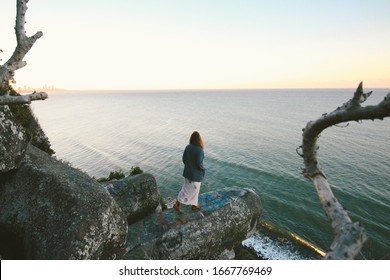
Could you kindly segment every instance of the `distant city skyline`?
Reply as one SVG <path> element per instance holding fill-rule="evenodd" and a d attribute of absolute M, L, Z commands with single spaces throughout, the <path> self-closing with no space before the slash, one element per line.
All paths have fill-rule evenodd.
<path fill-rule="evenodd" d="M 273 1 L 251 0 L 199 0 L 195 1 L 173 0 L 156 1 L 114 0 L 110 1 L 74 0 L 65 1 L 31 0 L 28 4 L 26 32 L 30 36 L 41 30 L 43 35 L 32 48 L 25 58 L 27 66 L 15 72 L 16 87 L 39 87 L 47 81 L 61 88 L 76 90 L 93 89 L 233 89 L 260 88 L 355 88 L 361 80 L 369 88 L 390 88 L 390 73 L 387 68 L 390 58 L 390 36 L 388 36 L 390 0 L 334 0 L 320 1 L 298 0 L 277 0 Z M 1 50 L 0 57 L 4 62 L 11 56 L 16 44 L 14 29 L 16 6 L 16 0 L 5 0 L 0 2 L 1 15 L 0 22 Z"/>
<path fill-rule="evenodd" d="M 33 92 L 35 91 L 39 92 L 40 91 L 53 91 L 66 90 L 64 89 L 55 87 L 54 85 L 46 85 L 46 84 L 40 87 L 23 86 L 16 86 L 18 87 L 13 86 L 14 90 L 19 93 Z"/>

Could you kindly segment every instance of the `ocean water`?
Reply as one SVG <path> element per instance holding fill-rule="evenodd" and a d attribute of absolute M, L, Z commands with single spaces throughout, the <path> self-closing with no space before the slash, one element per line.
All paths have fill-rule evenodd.
<path fill-rule="evenodd" d="M 191 133 L 195 130 L 200 132 L 205 142 L 205 165 L 207 169 L 201 192 L 234 186 L 254 189 L 260 196 L 264 205 L 263 221 L 294 234 L 326 251 L 333 239 L 330 227 L 312 183 L 301 175 L 303 161 L 296 151 L 302 141 L 302 129 L 308 121 L 316 119 L 324 113 L 332 111 L 352 97 L 354 89 L 273 89 L 269 90 L 135 91 L 68 91 L 51 93 L 46 101 L 33 102 L 32 108 L 51 142 L 57 158 L 68 162 L 92 176 L 105 177 L 113 170 L 129 171 L 132 166 L 138 166 L 155 176 L 163 197 L 176 197 L 182 183 L 182 153 Z M 349 212 L 352 220 L 361 222 L 366 229 L 369 237 L 359 258 L 366 259 L 390 259 L 390 120 L 353 122 L 344 127 L 332 127 L 323 132 L 319 140 L 319 159 L 338 199 Z M 381 89 L 373 89 L 374 93 L 366 103 L 373 104 L 380 102 L 388 91 Z"/>

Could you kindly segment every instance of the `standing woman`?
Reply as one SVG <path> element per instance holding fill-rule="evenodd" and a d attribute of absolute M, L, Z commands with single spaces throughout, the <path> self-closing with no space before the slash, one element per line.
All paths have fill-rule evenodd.
<path fill-rule="evenodd" d="M 183 173 L 184 181 L 182 188 L 178 195 L 177 200 L 173 207 L 179 212 L 181 212 L 180 207 L 180 203 L 187 205 L 192 205 L 192 210 L 196 210 L 202 207 L 198 203 L 198 199 L 201 183 L 204 177 L 205 173 L 205 169 L 203 165 L 204 153 L 204 143 L 200 135 L 196 130 L 191 135 L 189 140 L 189 144 L 185 148 L 182 159 L 184 164 L 184 169 Z"/>

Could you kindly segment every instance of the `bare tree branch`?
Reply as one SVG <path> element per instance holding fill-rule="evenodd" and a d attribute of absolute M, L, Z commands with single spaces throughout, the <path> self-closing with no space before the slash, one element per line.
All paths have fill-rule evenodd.
<path fill-rule="evenodd" d="M 334 125 L 345 122 L 352 121 L 383 119 L 390 116 L 390 92 L 378 105 L 362 107 L 361 105 L 373 92 L 363 93 L 363 86 L 361 81 L 352 99 L 347 102 L 329 114 L 325 114 L 315 121 L 310 121 L 304 129 L 303 134 L 302 155 L 304 159 L 305 168 L 303 172 L 304 176 L 310 178 L 314 184 L 325 212 L 331 224 L 333 231 L 335 237 L 329 251 L 324 258 L 329 259 L 354 259 L 361 249 L 367 238 L 364 228 L 360 224 L 352 222 L 343 206 L 338 202 L 333 193 L 325 175 L 320 166 L 317 156 L 318 145 L 317 140 L 321 132 L 327 128 Z"/>
<path fill-rule="evenodd" d="M 34 92 L 34 93 L 26 95 L 14 96 L 7 94 L 3 96 L 0 96 L 0 105 L 4 105 L 21 104 L 28 104 L 32 102 L 30 101 L 40 100 L 44 100 L 48 98 L 48 96 L 46 92 Z"/>
<path fill-rule="evenodd" d="M 377 105 L 371 106 L 361 107 L 360 103 L 364 102 L 371 93 L 363 93 L 362 83 L 360 83 L 355 93 L 353 98 L 332 112 L 324 115 L 315 121 L 310 121 L 304 130 L 303 135 L 303 142 L 302 149 L 305 165 L 304 176 L 311 177 L 317 174 L 321 174 L 325 177 L 319 165 L 317 157 L 317 149 L 318 151 L 317 139 L 322 131 L 327 128 L 340 123 L 351 121 L 383 119 L 390 116 L 390 93 L 386 96 L 384 100 Z"/>
<path fill-rule="evenodd" d="M 25 18 L 27 7 L 28 0 L 17 0 L 17 13 L 15 27 L 15 32 L 17 40 L 17 45 L 13 54 L 9 59 L 4 65 L 0 66 L 0 85 L 4 86 L 8 85 L 9 81 L 13 79 L 14 72 L 19 69 L 23 67 L 27 64 L 23 59 L 28 52 L 32 47 L 38 38 L 42 37 L 43 33 L 39 31 L 34 35 L 30 37 L 27 37 L 25 29 Z"/>

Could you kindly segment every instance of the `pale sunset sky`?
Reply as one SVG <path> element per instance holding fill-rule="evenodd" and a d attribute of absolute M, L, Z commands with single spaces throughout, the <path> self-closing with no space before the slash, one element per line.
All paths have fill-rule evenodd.
<path fill-rule="evenodd" d="M 221 89 L 260 88 L 328 88 L 341 87 L 354 88 L 363 80 L 366 88 L 390 87 L 390 0 L 384 0 L 283 0 L 113 0 L 107 1 L 85 0 L 30 0 L 28 6 L 26 32 L 30 36 L 41 30 L 44 35 L 39 39 L 25 58 L 28 66 L 16 72 L 16 86 L 40 87 L 45 84 L 67 89 Z M 9 58 L 16 45 L 14 29 L 16 0 L 0 0 L 0 47 L 3 51 L 0 56 L 3 61 Z"/>

